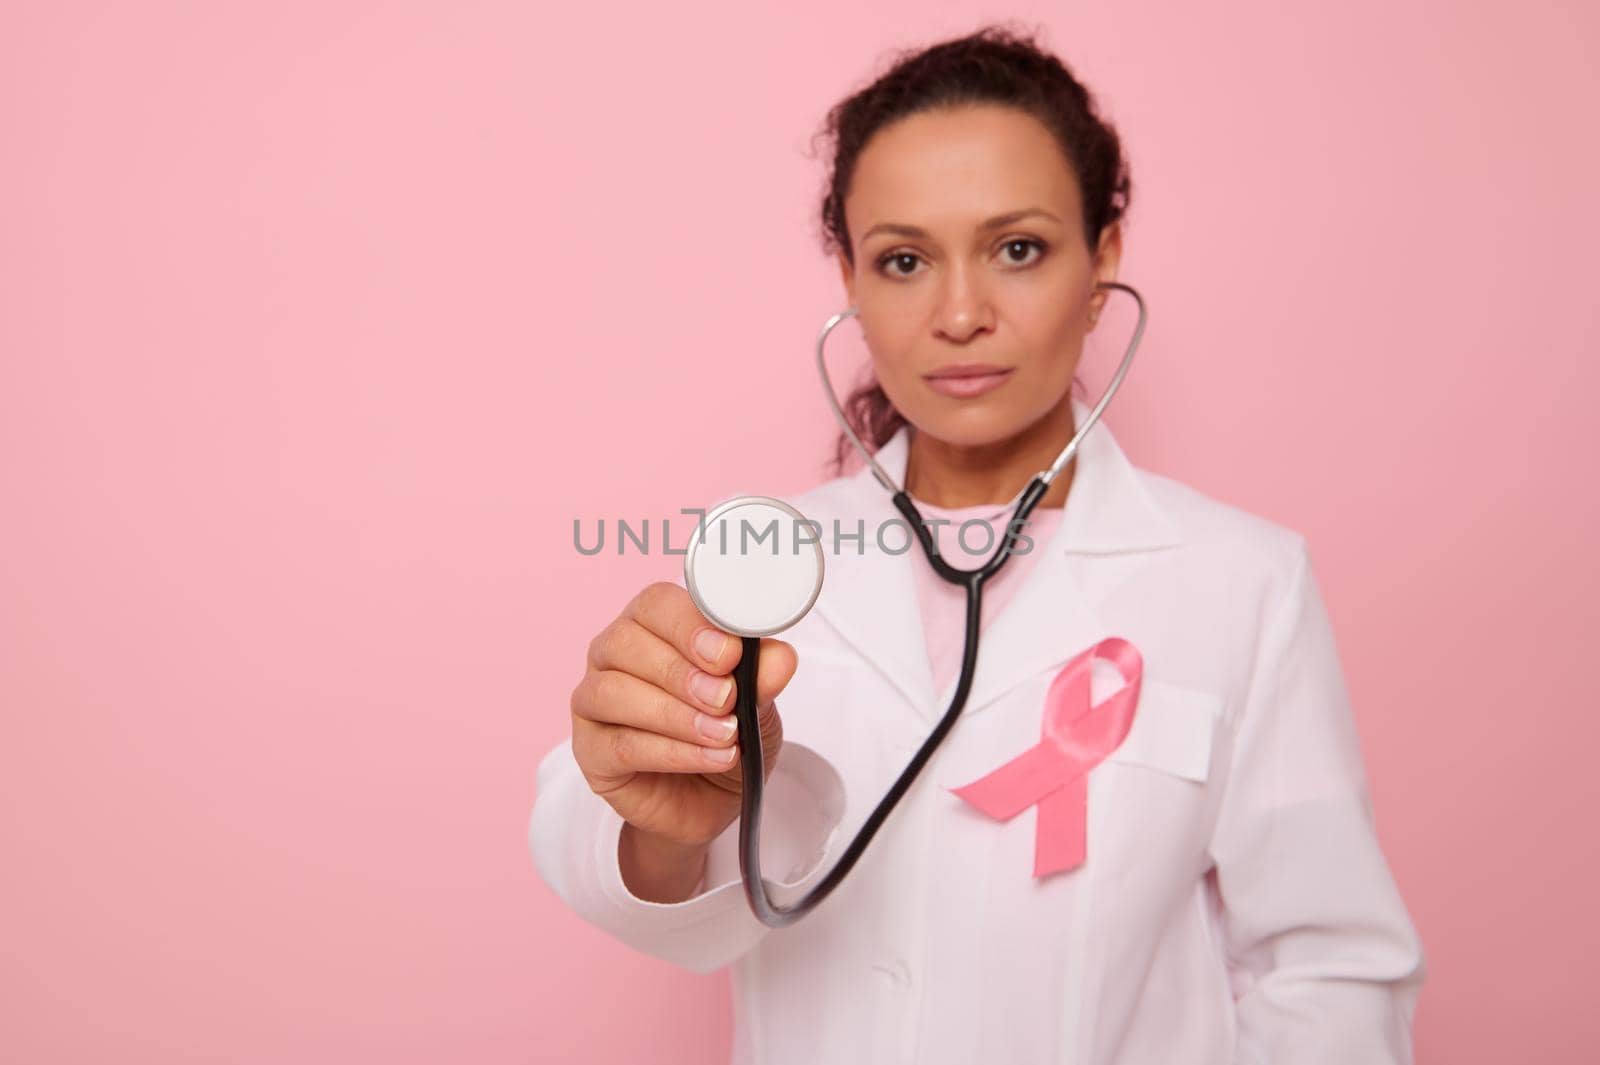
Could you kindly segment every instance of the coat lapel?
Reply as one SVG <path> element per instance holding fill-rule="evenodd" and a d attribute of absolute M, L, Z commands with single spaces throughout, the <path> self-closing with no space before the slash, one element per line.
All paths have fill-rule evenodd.
<path fill-rule="evenodd" d="M 974 684 L 962 717 L 982 711 L 1017 685 L 1066 661 L 1090 644 L 1112 634 L 1082 590 L 1100 584 L 1087 578 L 1087 568 L 1101 565 L 1138 566 L 1141 556 L 1181 544 L 1176 525 L 1149 493 L 1102 418 L 1081 441 L 1062 520 L 1049 541 L 1034 543 L 1043 552 L 1011 599 L 982 631 Z M 911 542 L 886 489 L 866 469 L 816 490 L 805 513 L 819 522 L 826 552 L 825 584 L 815 609 L 903 695 L 911 708 L 929 725 L 944 715 L 956 683 L 935 693 L 915 586 L 916 567 L 928 565 L 919 544 Z M 896 483 L 903 483 L 910 433 L 903 427 L 875 456 Z M 1076 425 L 1087 419 L 1089 406 L 1072 398 Z M 835 550 L 835 536 L 852 536 L 860 529 L 861 541 L 840 538 Z"/>

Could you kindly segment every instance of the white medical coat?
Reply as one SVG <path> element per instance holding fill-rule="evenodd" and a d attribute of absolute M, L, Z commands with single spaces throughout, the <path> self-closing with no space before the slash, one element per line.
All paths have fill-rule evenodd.
<path fill-rule="evenodd" d="M 713 843 L 698 893 L 674 905 L 639 900 L 625 888 L 616 857 L 622 818 L 587 786 L 566 739 L 540 762 L 529 836 L 539 875 L 579 917 L 640 951 L 702 974 L 732 964 L 735 1001 L 734 1065 L 996 1062 L 1065 1065 L 1399 1065 L 1412 1061 L 1411 1021 L 1426 968 L 1422 947 L 1377 840 L 1363 761 L 1330 623 L 1301 535 L 1131 464 L 1102 421 L 1082 441 L 1063 519 L 1015 597 L 984 631 L 969 705 L 844 882 L 810 914 L 786 929 L 768 929 L 750 913 L 739 874 L 737 820 Z M 901 527 L 887 491 L 865 469 L 787 499 L 822 528 L 826 583 L 813 611 L 780 637 L 798 649 L 799 670 L 778 701 L 785 741 L 764 793 L 761 864 L 776 902 L 793 902 L 826 874 L 947 707 L 954 690 L 934 691 L 913 582 L 920 551 Z M 1069 659 L 1107 635 L 1129 639 L 1143 656 L 1142 689 L 1129 735 L 1088 777 L 1087 860 L 1074 870 L 1032 877 L 1036 806 L 999 823 L 951 794 L 1039 742 L 1045 689 Z M 909 440 L 903 428 L 876 457 L 901 482 Z M 1096 662 L 1092 690 L 1096 703 L 1122 683 L 1115 670 Z M 843 534 L 866 533 L 834 550 L 834 520 Z"/>

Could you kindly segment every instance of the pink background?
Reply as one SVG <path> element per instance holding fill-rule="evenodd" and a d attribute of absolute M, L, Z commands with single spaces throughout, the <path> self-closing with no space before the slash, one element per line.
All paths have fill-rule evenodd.
<path fill-rule="evenodd" d="M 0 1056 L 17 1061 L 720 1062 L 730 1042 L 727 972 L 699 978 L 634 954 L 575 919 L 537 878 L 524 840 L 537 760 L 565 735 L 586 642 L 646 580 L 674 575 L 678 558 L 578 557 L 572 521 L 659 519 L 736 489 L 788 492 L 817 482 L 831 427 L 808 360 L 817 328 L 843 300 L 814 223 L 822 172 L 805 147 L 828 105 L 876 71 L 889 50 L 967 31 L 994 13 L 1035 21 L 1102 99 L 1128 142 L 1135 188 L 1123 274 L 1152 304 L 1142 359 L 1106 419 L 1138 463 L 1306 533 L 1336 623 L 1368 759 L 1381 835 L 1430 957 L 1417 1022 L 1422 1062 L 1592 1061 L 1597 703 L 1588 668 L 1596 630 L 1595 247 L 1596 10 L 1572 3 L 1135 3 L 1012 7 L 823 1 L 789 5 L 275 4 L 8 4 L 0 15 L 0 788 L 4 798 Z M 1088 356 L 1106 372 L 1131 321 L 1125 301 Z"/>

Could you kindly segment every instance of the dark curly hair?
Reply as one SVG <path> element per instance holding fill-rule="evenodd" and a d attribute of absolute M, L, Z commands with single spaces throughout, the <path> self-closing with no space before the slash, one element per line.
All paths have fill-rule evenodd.
<path fill-rule="evenodd" d="M 822 242 L 826 255 L 842 254 L 854 268 L 854 253 L 843 207 L 860 154 L 875 133 L 900 119 L 931 110 L 981 104 L 1008 105 L 1036 118 L 1056 137 L 1077 178 L 1083 204 L 1083 228 L 1091 250 L 1097 246 L 1102 230 L 1123 218 L 1130 198 L 1131 180 L 1116 129 L 1099 117 L 1094 99 L 1060 59 L 1037 44 L 1038 31 L 1026 33 L 992 23 L 968 35 L 921 48 L 894 52 L 892 67 L 861 90 L 833 105 L 812 143 L 823 140 L 830 169 L 821 206 Z M 877 451 L 905 422 L 876 381 L 868 380 L 842 402 L 846 418 L 870 450 Z M 842 432 L 836 440 L 832 465 L 837 476 L 854 448 Z"/>

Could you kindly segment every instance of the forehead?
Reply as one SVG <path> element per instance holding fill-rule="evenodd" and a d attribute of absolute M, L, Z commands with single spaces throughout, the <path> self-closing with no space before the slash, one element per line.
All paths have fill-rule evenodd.
<path fill-rule="evenodd" d="M 858 235 L 879 222 L 898 222 L 931 228 L 939 226 L 967 227 L 993 215 L 1029 206 L 1043 206 L 1075 225 L 1080 213 L 1077 181 L 1058 141 L 1039 120 L 1014 108 L 971 106 L 909 115 L 874 134 L 859 156 L 845 204 L 850 231 Z"/>

